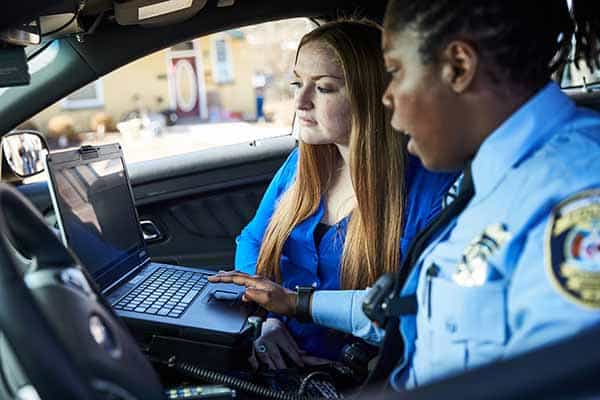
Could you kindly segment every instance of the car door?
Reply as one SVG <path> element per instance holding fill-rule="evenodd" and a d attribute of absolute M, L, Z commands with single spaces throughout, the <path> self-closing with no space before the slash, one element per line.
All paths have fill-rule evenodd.
<path fill-rule="evenodd" d="M 281 138 L 269 139 L 258 143 L 245 143 L 200 151 L 186 155 L 133 164 L 129 170 L 142 230 L 152 259 L 156 261 L 182 265 L 207 267 L 217 269 L 232 269 L 235 250 L 235 238 L 252 217 L 272 177 L 295 145 L 295 140 L 290 136 Z"/>

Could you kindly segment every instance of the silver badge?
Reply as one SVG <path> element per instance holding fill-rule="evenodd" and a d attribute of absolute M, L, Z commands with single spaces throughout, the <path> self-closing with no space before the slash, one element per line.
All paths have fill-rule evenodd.
<path fill-rule="evenodd" d="M 467 247 L 462 256 L 461 261 L 452 277 L 454 281 L 461 286 L 480 286 L 484 284 L 488 278 L 488 261 L 489 257 L 505 244 L 513 236 L 508 231 L 504 224 L 495 224 L 486 228 L 483 233 L 474 238 Z"/>

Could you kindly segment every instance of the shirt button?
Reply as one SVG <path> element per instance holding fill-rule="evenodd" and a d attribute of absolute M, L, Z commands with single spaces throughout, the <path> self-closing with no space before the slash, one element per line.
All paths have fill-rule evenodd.
<path fill-rule="evenodd" d="M 446 321 L 445 326 L 446 330 L 450 333 L 452 333 L 452 334 L 456 332 L 458 328 L 456 323 L 454 320 L 450 319 Z"/>

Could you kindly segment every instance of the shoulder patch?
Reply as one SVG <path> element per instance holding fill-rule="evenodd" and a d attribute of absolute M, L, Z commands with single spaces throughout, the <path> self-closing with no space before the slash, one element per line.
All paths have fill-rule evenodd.
<path fill-rule="evenodd" d="M 560 293 L 571 301 L 588 308 L 600 310 L 600 188 L 581 192 L 559 203 L 553 210 L 546 231 L 546 261 L 547 270 Z"/>

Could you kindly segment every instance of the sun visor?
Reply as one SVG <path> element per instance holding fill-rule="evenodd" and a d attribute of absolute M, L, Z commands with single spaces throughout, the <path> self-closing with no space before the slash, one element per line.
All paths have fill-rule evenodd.
<path fill-rule="evenodd" d="M 0 88 L 3 87 L 25 85 L 29 84 L 30 80 L 30 76 L 26 57 L 24 47 L 18 46 L 5 45 L 5 47 L 0 49 Z"/>
<path fill-rule="evenodd" d="M 187 19 L 198 13 L 206 4 L 208 0 L 114 0 L 114 12 L 117 23 L 121 25 L 166 25 Z"/>

